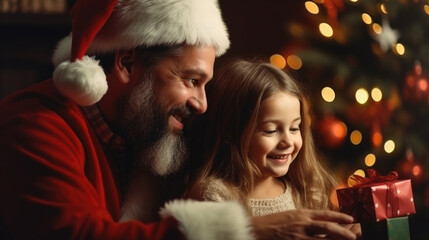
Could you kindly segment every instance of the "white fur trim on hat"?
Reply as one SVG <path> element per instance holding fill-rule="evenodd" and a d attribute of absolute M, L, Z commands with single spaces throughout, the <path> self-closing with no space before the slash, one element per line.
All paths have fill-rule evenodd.
<path fill-rule="evenodd" d="M 220 202 L 202 202 L 190 200 L 175 200 L 166 204 L 164 208 L 160 211 L 160 215 L 165 218 L 172 216 L 179 222 L 179 228 L 186 237 L 187 239 L 194 240 L 218 240 L 216 239 L 231 240 L 240 239 L 245 240 L 254 238 L 251 232 L 250 224 L 250 220 L 243 207 L 237 202 L 230 201 Z"/>
<path fill-rule="evenodd" d="M 98 61 L 85 55 L 81 60 L 77 60 L 73 62 L 67 61 L 63 62 L 57 66 L 53 74 L 53 81 L 57 89 L 65 96 L 82 106 L 88 106 L 98 102 L 107 90 L 106 76 L 102 68 L 98 65 Z"/>
<path fill-rule="evenodd" d="M 224 54 L 229 47 L 230 43 L 228 33 L 219 8 L 217 0 L 119 0 L 110 17 L 92 41 L 87 51 L 87 55 L 110 52 L 122 49 L 131 49 L 138 46 L 175 45 L 184 43 L 190 45 L 214 46 L 216 51 L 217 56 Z M 68 36 L 60 41 L 54 53 L 53 60 L 55 66 L 59 63 L 70 59 L 71 38 Z"/>

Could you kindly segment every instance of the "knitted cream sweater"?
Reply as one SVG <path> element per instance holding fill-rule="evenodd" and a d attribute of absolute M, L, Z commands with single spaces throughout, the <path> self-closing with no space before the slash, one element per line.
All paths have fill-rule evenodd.
<path fill-rule="evenodd" d="M 283 212 L 289 210 L 296 209 L 295 205 L 292 198 L 292 192 L 288 182 L 285 182 L 286 190 L 283 194 L 274 198 L 268 199 L 249 199 L 248 202 L 250 208 L 253 216 L 261 216 L 270 214 L 274 213 Z M 208 185 L 203 188 L 202 196 L 204 200 L 209 201 L 219 201 L 232 200 L 234 199 L 233 195 L 227 188 L 220 180 L 212 180 Z"/>

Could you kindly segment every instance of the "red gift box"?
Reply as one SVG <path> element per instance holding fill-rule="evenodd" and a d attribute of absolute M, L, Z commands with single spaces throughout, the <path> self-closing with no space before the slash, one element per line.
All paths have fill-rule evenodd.
<path fill-rule="evenodd" d="M 367 222 L 376 221 L 403 216 L 407 216 L 415 212 L 414 202 L 411 184 L 411 180 L 397 180 L 397 173 L 392 172 L 387 176 L 380 176 L 373 170 L 368 172 L 370 173 L 370 177 L 366 178 L 354 175 L 353 177 L 357 183 L 355 186 L 341 189 L 337 189 L 337 195 L 340 211 L 353 216 L 356 222 Z"/>

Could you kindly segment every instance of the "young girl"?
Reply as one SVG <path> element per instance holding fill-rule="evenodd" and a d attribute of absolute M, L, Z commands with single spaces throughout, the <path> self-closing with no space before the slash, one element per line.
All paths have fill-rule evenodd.
<path fill-rule="evenodd" d="M 299 208 L 322 209 L 331 208 L 328 196 L 334 188 L 333 174 L 327 170 L 316 153 L 310 126 L 309 104 L 298 83 L 287 74 L 270 63 L 235 60 L 225 65 L 217 74 L 215 79 L 207 85 L 208 112 L 193 121 L 191 132 L 191 165 L 195 167 L 191 181 L 191 186 L 186 196 L 192 198 L 211 201 L 240 200 L 252 216 L 259 216 Z"/>

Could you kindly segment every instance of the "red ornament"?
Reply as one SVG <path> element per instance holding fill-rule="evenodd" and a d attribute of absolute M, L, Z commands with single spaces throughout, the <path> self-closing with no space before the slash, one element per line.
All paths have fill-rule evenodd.
<path fill-rule="evenodd" d="M 420 161 L 416 161 L 415 158 L 414 154 L 411 149 L 407 149 L 406 153 L 405 154 L 405 158 L 403 161 L 399 162 L 396 168 L 399 174 L 400 178 L 404 179 L 408 178 L 412 179 L 414 184 L 421 184 L 423 181 L 425 177 L 425 170 L 423 165 Z"/>
<path fill-rule="evenodd" d="M 371 143 L 374 148 L 377 148 L 381 146 L 383 139 L 383 135 L 381 131 L 380 123 L 378 121 L 374 121 L 371 128 Z"/>
<path fill-rule="evenodd" d="M 408 74 L 407 75 L 405 79 L 403 90 L 403 95 L 404 99 L 410 103 L 417 103 L 421 102 L 426 101 L 429 95 L 429 81 L 427 77 L 422 74 L 422 68 L 419 62 L 416 62 L 415 66 L 413 71 Z"/>
<path fill-rule="evenodd" d="M 352 104 L 346 109 L 348 121 L 354 124 L 363 125 L 367 127 L 372 127 L 375 121 L 381 126 L 384 126 L 390 123 L 391 116 L 393 112 L 396 107 L 392 104 L 389 103 L 389 99 L 384 101 L 376 102 L 373 101 L 363 105 L 356 103 Z"/>
<path fill-rule="evenodd" d="M 318 142 L 321 146 L 332 149 L 338 147 L 343 143 L 345 138 L 347 134 L 347 128 L 345 124 L 341 121 L 333 116 L 327 115 L 317 122 L 316 127 L 316 131 Z"/>
<path fill-rule="evenodd" d="M 398 164 L 396 168 L 398 173 L 399 173 L 400 178 L 410 178 L 412 174 L 414 163 L 415 165 L 415 159 L 413 151 L 411 149 L 407 149 L 405 153 L 405 159 Z"/>
<path fill-rule="evenodd" d="M 328 18 L 328 23 L 334 28 L 336 28 L 338 24 L 338 12 L 342 11 L 344 7 L 344 5 L 343 0 L 325 0 L 323 3 L 326 9 Z"/>

